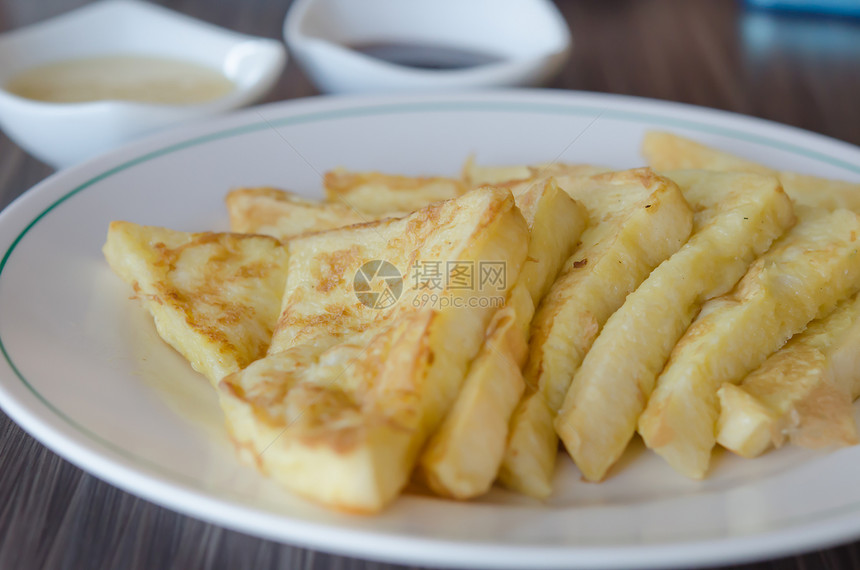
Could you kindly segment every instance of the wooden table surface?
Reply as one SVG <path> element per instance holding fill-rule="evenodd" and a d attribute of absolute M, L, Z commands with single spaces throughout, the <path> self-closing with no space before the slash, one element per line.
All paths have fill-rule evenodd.
<path fill-rule="evenodd" d="M 729 0 L 645 0 L 561 1 L 557 3 L 571 26 L 575 40 L 575 53 L 551 87 L 636 95 L 695 104 L 749 114 L 801 127 L 860 146 L 860 21 L 755 12 Z M 390 569 L 396 566 L 341 557 L 262 540 L 195 520 L 136 498 L 90 476 L 47 450 L 0 413 L 0 569 L 59 568 L 111 569 L 188 568 L 343 568 Z M 277 38 L 290 0 L 166 0 L 161 3 L 188 15 L 242 32 Z M 0 133 L 0 209 L 53 171 L 34 160 Z M 22 27 L 87 3 L 82 0 L 0 0 L 0 32 Z M 741 568 L 860 568 L 860 541 L 812 553 L 750 564 Z M 273 101 L 317 94 L 292 61 L 268 100 Z"/>

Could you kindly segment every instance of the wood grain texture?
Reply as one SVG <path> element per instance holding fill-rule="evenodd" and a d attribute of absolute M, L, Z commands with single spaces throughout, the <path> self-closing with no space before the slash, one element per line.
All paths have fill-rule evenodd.
<path fill-rule="evenodd" d="M 790 124 L 860 145 L 860 21 L 747 12 L 742 4 L 725 0 L 691 2 L 687 0 L 559 0 L 558 5 L 575 34 L 574 56 L 549 87 L 637 95 L 734 111 Z M 253 569 L 390 569 L 402 567 L 335 556 L 254 538 L 189 518 L 134 497 L 100 481 L 69 464 L 33 440 L 4 415 L 0 414 L 0 568 L 137 569 L 162 568 Z M 244 32 L 279 39 L 288 0 L 165 0 L 160 3 L 197 18 Z M 0 133 L 0 209 L 52 171 L 26 154 Z M 860 568 L 860 542 L 812 553 L 737 567 L 751 569 Z M 81 0 L 0 0 L 0 32 L 21 27 L 87 3 Z M 316 91 L 292 61 L 267 101 L 314 95 Z"/>

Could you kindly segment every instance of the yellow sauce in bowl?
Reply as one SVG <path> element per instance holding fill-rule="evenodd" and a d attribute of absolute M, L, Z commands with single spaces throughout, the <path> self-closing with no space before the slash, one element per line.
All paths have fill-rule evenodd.
<path fill-rule="evenodd" d="M 98 57 L 62 61 L 27 69 L 11 77 L 3 86 L 7 91 L 18 96 L 39 101 L 61 103 L 76 103 L 106 100 L 115 100 L 174 105 L 182 105 L 207 102 L 225 96 L 235 88 L 235 84 L 220 72 L 202 65 L 181 60 L 143 56 L 122 56 Z"/>

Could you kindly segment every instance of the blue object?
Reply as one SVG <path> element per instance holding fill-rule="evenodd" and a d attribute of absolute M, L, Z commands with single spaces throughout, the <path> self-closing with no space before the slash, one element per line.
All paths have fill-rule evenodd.
<path fill-rule="evenodd" d="M 747 5 L 758 8 L 780 10 L 827 14 L 841 16 L 847 16 L 860 17 L 860 0 L 746 0 Z"/>
<path fill-rule="evenodd" d="M 740 21 L 741 44 L 747 56 L 754 61 L 760 58 L 767 58 L 777 53 L 800 54 L 827 58 L 832 61 L 847 63 L 860 61 L 860 23 L 857 19 L 828 17 L 824 18 L 791 16 L 781 13 L 759 10 L 750 10 L 743 14 Z"/>

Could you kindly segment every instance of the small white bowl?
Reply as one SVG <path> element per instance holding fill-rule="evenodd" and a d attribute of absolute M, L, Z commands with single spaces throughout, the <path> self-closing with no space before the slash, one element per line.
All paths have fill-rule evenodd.
<path fill-rule="evenodd" d="M 402 0 L 297 0 L 287 14 L 284 26 L 284 36 L 291 54 L 318 87 L 325 92 L 348 93 L 432 91 L 541 84 L 554 75 L 569 57 L 572 41 L 567 24 L 550 0 L 440 0 L 426 1 Z M 459 69 L 424 69 L 391 63 L 365 54 L 352 47 L 368 44 L 406 44 L 466 50 L 498 57 L 494 62 Z"/>
<path fill-rule="evenodd" d="M 244 35 L 220 28 L 151 4 L 134 0 L 105 0 L 37 24 L 0 35 L 0 128 L 32 155 L 57 168 L 67 167 L 143 135 L 171 125 L 216 114 L 248 104 L 264 96 L 278 79 L 287 58 L 282 42 Z M 81 103 L 49 103 L 19 97 L 1 88 L 16 73 L 32 67 L 64 60 L 126 55 L 179 59 L 219 70 L 235 83 L 235 89 L 223 97 L 202 104 L 166 105 L 109 100 Z"/>

